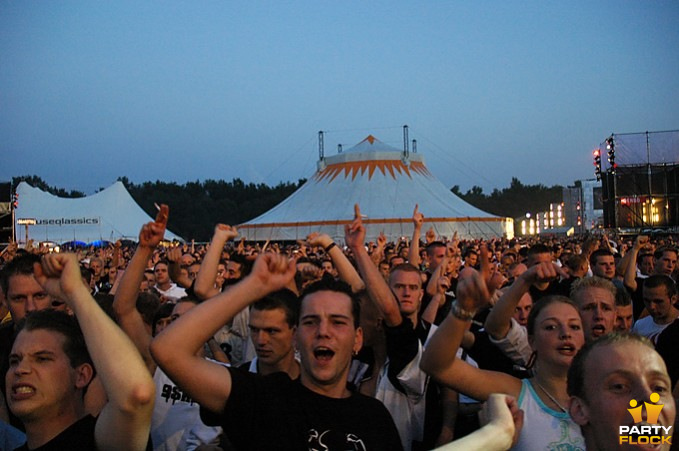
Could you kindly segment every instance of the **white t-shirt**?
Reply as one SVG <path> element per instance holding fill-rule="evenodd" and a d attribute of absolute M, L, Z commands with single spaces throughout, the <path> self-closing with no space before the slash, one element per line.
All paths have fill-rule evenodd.
<path fill-rule="evenodd" d="M 647 316 L 636 321 L 633 326 L 631 332 L 644 336 L 648 338 L 655 344 L 657 343 L 657 339 L 660 334 L 670 323 L 662 325 L 655 323 L 651 316 Z"/>
<path fill-rule="evenodd" d="M 187 296 L 185 289 L 181 287 L 174 283 L 172 283 L 170 287 L 166 290 L 162 290 L 157 286 L 155 287 L 160 294 L 172 300 L 177 300 Z"/>

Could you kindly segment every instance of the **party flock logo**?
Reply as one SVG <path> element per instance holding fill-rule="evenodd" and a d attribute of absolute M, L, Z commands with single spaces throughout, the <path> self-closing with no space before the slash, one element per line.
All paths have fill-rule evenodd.
<path fill-rule="evenodd" d="M 664 444 L 671 445 L 671 432 L 672 426 L 665 426 L 658 424 L 658 419 L 665 404 L 657 404 L 660 398 L 659 394 L 653 392 L 650 396 L 651 403 L 644 402 L 646 413 L 646 421 L 643 420 L 642 413 L 642 406 L 634 399 L 630 400 L 630 404 L 631 408 L 627 409 L 632 417 L 634 422 L 633 426 L 619 426 L 619 444 L 644 445 L 660 445 Z"/>

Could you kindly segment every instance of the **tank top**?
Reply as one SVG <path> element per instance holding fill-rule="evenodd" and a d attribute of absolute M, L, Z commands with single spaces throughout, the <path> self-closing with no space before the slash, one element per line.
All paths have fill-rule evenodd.
<path fill-rule="evenodd" d="M 581 451 L 585 450 L 584 440 L 580 428 L 570 417 L 568 413 L 556 411 L 546 406 L 536 393 L 534 388 L 529 379 L 523 379 L 521 390 L 518 401 L 519 407 L 524 411 L 524 422 L 518 442 L 513 450 L 529 451 L 546 450 L 571 451 Z"/>

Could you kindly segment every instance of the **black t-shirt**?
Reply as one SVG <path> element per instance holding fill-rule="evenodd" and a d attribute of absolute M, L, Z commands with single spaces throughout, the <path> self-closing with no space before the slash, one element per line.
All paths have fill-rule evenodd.
<path fill-rule="evenodd" d="M 656 346 L 656 350 L 661 356 L 665 362 L 671 381 L 673 388 L 679 380 L 679 321 L 675 321 L 669 325 L 658 335 Z"/>
<path fill-rule="evenodd" d="M 521 379 L 529 377 L 528 372 L 523 368 L 517 365 L 494 344 L 490 340 L 488 334 L 483 326 L 487 317 L 491 309 L 484 309 L 476 314 L 470 329 L 474 336 L 474 342 L 471 348 L 465 352 L 478 364 L 479 368 L 486 370 L 497 371 L 506 373 Z"/>
<path fill-rule="evenodd" d="M 316 449 L 339 450 L 353 449 L 390 451 L 402 449 L 398 433 L 391 417 L 382 403 L 375 399 L 359 394 L 353 394 L 347 398 L 331 398 L 317 394 L 304 387 L 299 381 L 292 381 L 285 372 L 262 376 L 231 368 L 232 390 L 224 411 L 217 416 L 201 407 L 201 418 L 205 424 L 221 426 L 236 449 L 245 450 L 293 450 Z"/>
<path fill-rule="evenodd" d="M 639 319 L 645 308 L 645 304 L 643 298 L 643 286 L 646 278 L 641 278 L 637 277 L 636 280 L 637 285 L 637 289 L 633 292 L 628 286 L 624 285 L 632 299 L 633 303 L 633 316 L 635 321 Z"/>
<path fill-rule="evenodd" d="M 94 430 L 95 432 L 96 418 L 88 415 L 74 423 L 51 440 L 42 446 L 34 449 L 33 451 L 55 451 L 78 450 L 86 451 L 87 450 L 96 450 Z M 18 451 L 30 450 L 26 443 L 22 447 L 15 449 Z"/>
<path fill-rule="evenodd" d="M 15 451 L 96 451 L 95 429 L 97 418 L 90 415 L 87 415 L 71 425 L 51 440 L 42 446 L 31 450 L 28 448 L 27 444 L 15 449 Z M 150 436 L 146 447 L 146 451 L 152 451 L 153 448 Z"/>

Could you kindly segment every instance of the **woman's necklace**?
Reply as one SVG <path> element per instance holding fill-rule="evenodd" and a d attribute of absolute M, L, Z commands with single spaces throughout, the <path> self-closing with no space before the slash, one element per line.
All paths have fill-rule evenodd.
<path fill-rule="evenodd" d="M 535 383 L 542 391 L 555 405 L 559 407 L 559 409 L 564 413 L 568 413 L 567 409 L 562 406 L 555 397 L 550 394 L 538 381 L 534 378 L 530 381 Z"/>

